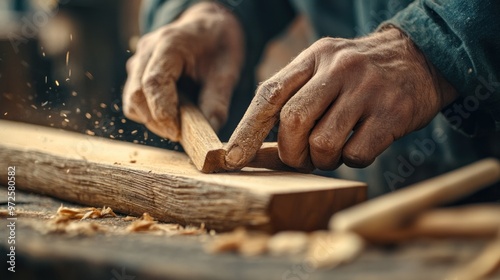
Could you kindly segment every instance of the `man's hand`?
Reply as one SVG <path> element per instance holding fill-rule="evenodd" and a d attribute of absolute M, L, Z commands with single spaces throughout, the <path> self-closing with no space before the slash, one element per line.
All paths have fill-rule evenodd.
<path fill-rule="evenodd" d="M 180 135 L 178 113 L 178 94 L 176 85 L 178 80 L 181 76 L 186 76 L 201 84 L 201 91 L 198 99 L 199 107 L 214 129 L 218 130 L 227 120 L 228 110 L 233 89 L 238 80 L 244 54 L 243 41 L 243 32 L 239 23 L 235 16 L 218 4 L 205 2 L 193 6 L 187 10 L 174 22 L 146 35 L 139 41 L 136 54 L 128 61 L 127 66 L 128 78 L 125 85 L 123 96 L 124 112 L 127 117 L 133 120 L 145 124 L 152 132 L 178 142 Z"/>
<path fill-rule="evenodd" d="M 330 170 L 337 168 L 343 163 L 352 167 L 364 167 L 372 163 L 393 141 L 428 124 L 441 109 L 456 98 L 456 91 L 438 73 L 411 41 L 398 29 L 390 27 L 384 30 L 356 40 L 325 38 L 313 44 L 273 77 L 261 84 L 249 108 L 229 142 L 226 163 L 228 169 L 241 169 L 253 156 L 272 127 L 279 120 L 278 144 L 280 158 L 285 164 L 303 171 L 310 171 L 315 168 Z"/>

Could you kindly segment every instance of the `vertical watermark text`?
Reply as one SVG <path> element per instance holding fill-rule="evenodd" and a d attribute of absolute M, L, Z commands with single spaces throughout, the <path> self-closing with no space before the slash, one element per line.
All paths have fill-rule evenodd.
<path fill-rule="evenodd" d="M 7 191 L 8 214 L 7 222 L 8 234 L 8 240 L 7 242 L 10 246 L 8 250 L 9 252 L 7 255 L 7 262 L 9 265 L 7 269 L 11 272 L 15 272 L 16 258 L 16 221 L 17 221 L 15 204 L 16 198 L 15 194 L 16 188 L 16 183 L 15 179 L 16 173 L 16 166 L 9 166 L 7 170 Z"/>

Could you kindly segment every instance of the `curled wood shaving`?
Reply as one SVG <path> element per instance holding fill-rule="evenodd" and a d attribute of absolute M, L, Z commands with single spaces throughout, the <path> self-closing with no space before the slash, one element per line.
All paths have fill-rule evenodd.
<path fill-rule="evenodd" d="M 67 234 L 71 236 L 83 235 L 87 236 L 92 235 L 98 232 L 106 232 L 108 228 L 93 222 L 84 222 L 81 220 L 90 219 L 96 219 L 106 217 L 116 217 L 116 215 L 110 207 L 104 207 L 101 209 L 91 207 L 89 208 L 69 208 L 62 205 L 58 208 L 56 215 L 51 217 L 47 224 L 40 230 L 46 234 L 50 233 Z M 75 222 L 75 220 L 80 220 L 79 222 Z"/>
<path fill-rule="evenodd" d="M 361 252 L 364 248 L 365 243 L 363 239 L 356 234 L 349 232 L 336 232 L 320 231 L 322 232 L 317 232 L 312 235 L 306 259 L 311 266 L 315 268 L 332 268 L 344 263 L 353 261 Z"/>
<path fill-rule="evenodd" d="M 269 253 L 276 256 L 291 255 L 296 255 L 304 252 L 307 247 L 309 243 L 309 235 L 303 232 L 286 231 L 278 233 L 270 238 L 267 245 Z"/>
<path fill-rule="evenodd" d="M 127 217 L 123 218 L 123 221 L 134 221 L 138 219 L 137 217 L 129 216 L 125 216 Z"/>
<path fill-rule="evenodd" d="M 154 218 L 149 215 L 149 213 L 143 213 L 143 214 L 140 218 L 136 220 L 130 225 L 126 228 L 126 232 L 143 232 L 154 231 L 161 230 L 157 227 L 157 223 L 154 219 Z"/>
<path fill-rule="evenodd" d="M 101 209 L 96 208 L 92 207 L 84 208 L 71 208 L 65 207 L 61 205 L 58 210 L 54 218 L 57 222 L 63 222 L 67 220 L 78 219 L 82 220 L 87 219 L 94 219 L 108 217 L 115 217 L 117 216 L 110 207 L 105 206 Z"/>
<path fill-rule="evenodd" d="M 203 223 L 198 227 L 192 226 L 188 226 L 185 228 L 178 224 L 167 224 L 159 223 L 151 216 L 147 213 L 144 213 L 141 218 L 134 221 L 127 227 L 125 231 L 130 233 L 135 232 L 146 232 L 158 234 L 165 234 L 170 236 L 175 235 L 202 235 L 207 233 L 205 226 Z"/>
<path fill-rule="evenodd" d="M 179 231 L 179 235 L 198 235 L 207 234 L 207 231 L 203 222 L 199 227 L 193 226 L 187 226 L 184 228 L 181 227 L 181 230 Z"/>

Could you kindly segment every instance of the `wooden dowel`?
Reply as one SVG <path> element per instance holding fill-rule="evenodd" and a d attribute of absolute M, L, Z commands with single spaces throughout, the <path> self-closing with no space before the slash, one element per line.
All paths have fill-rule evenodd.
<path fill-rule="evenodd" d="M 398 228 L 410 219 L 425 210 L 431 207 L 453 201 L 469 194 L 495 182 L 500 179 L 500 162 L 495 159 L 485 159 L 475 163 L 448 173 L 416 184 L 395 192 L 380 197 L 346 210 L 333 216 L 330 222 L 330 229 L 342 231 L 353 231 L 363 236 L 368 236 L 378 232 L 385 231 Z"/>
<path fill-rule="evenodd" d="M 457 207 L 429 210 L 419 215 L 407 225 L 403 225 L 400 229 L 391 230 L 380 232 L 376 232 L 368 238 L 373 242 L 392 243 L 414 238 L 429 237 L 453 237 L 476 238 L 490 238 L 495 236 L 500 228 L 500 205 L 489 204 L 481 204 L 479 205 L 470 205 Z"/>

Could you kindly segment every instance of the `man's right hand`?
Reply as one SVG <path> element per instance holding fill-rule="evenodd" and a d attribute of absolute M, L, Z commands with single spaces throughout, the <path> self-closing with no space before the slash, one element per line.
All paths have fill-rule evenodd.
<path fill-rule="evenodd" d="M 174 22 L 146 35 L 139 40 L 137 51 L 127 62 L 128 77 L 124 88 L 123 97 L 124 112 L 127 117 L 137 122 L 145 124 L 147 128 L 156 134 L 174 141 L 178 141 L 180 136 L 177 83 L 178 79 L 183 75 L 202 85 L 198 100 L 198 104 L 202 112 L 216 131 L 226 122 L 232 93 L 238 80 L 244 57 L 243 36 L 242 28 L 234 15 L 219 4 L 206 2 L 197 4 L 188 9 Z"/>

